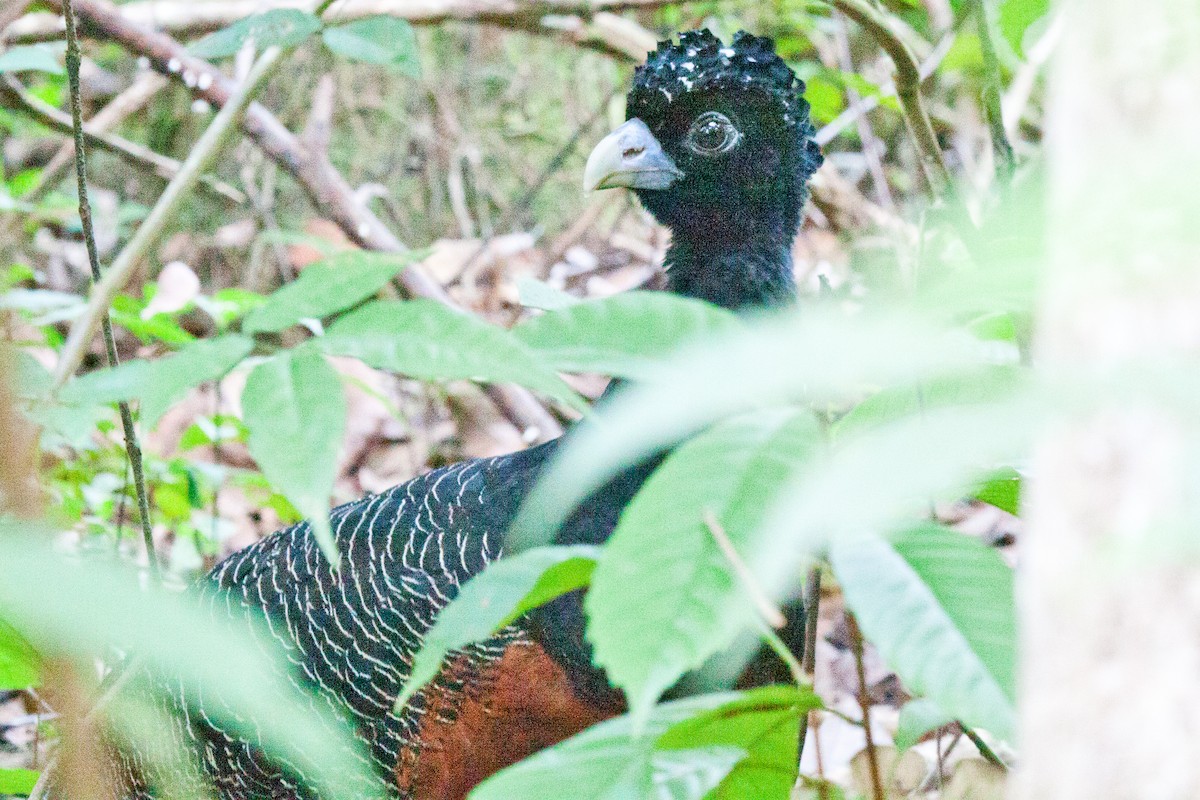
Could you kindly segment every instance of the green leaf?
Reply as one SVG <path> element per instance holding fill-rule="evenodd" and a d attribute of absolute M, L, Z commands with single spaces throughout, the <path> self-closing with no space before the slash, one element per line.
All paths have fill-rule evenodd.
<path fill-rule="evenodd" d="M 63 75 L 65 71 L 63 66 L 58 62 L 53 50 L 44 45 L 14 47 L 0 54 L 0 74 L 30 71 L 42 72 L 57 75 Z"/>
<path fill-rule="evenodd" d="M 578 304 L 583 301 L 567 292 L 557 289 L 542 281 L 525 276 L 518 279 L 517 284 L 521 306 L 548 311 L 555 311 L 565 309 Z"/>
<path fill-rule="evenodd" d="M 952 717 L 944 712 L 937 704 L 925 698 L 915 698 L 904 705 L 901 709 L 894 742 L 897 749 L 905 750 L 916 744 L 924 735 L 953 721 Z"/>
<path fill-rule="evenodd" d="M 919 535 L 929 540 L 910 538 L 895 547 L 876 536 L 844 537 L 833 541 L 829 558 L 847 601 L 865 633 L 908 687 L 969 725 L 984 728 L 1003 739 L 1013 740 L 1015 718 L 1014 704 L 1006 689 L 1011 686 L 1014 631 L 1010 573 L 1002 580 L 1003 565 L 992 562 L 970 548 L 971 540 L 951 532 L 922 528 Z M 957 536 L 962 542 L 950 543 L 949 536 Z M 968 606 L 974 601 L 981 605 L 975 610 Z M 913 561 L 900 554 L 901 546 Z M 930 583 L 939 586 L 936 594 Z M 988 552 L 998 563 L 998 555 Z"/>
<path fill-rule="evenodd" d="M 494 562 L 464 584 L 456 597 L 440 611 L 414 659 L 411 673 L 396 702 L 398 709 L 436 675 L 446 655 L 452 651 L 487 638 L 528 611 L 556 597 L 588 585 L 599 549 L 592 546 L 573 546 L 540 548 Z"/>
<path fill-rule="evenodd" d="M 766 686 L 746 692 L 743 696 L 720 707 L 674 725 L 655 742 L 658 749 L 724 745 L 737 747 L 747 754 L 713 792 L 708 795 L 709 800 L 741 800 L 745 798 L 786 798 L 795 781 L 797 766 L 796 758 L 800 720 L 803 715 L 822 706 L 820 699 L 810 690 L 802 690 L 794 686 Z"/>
<path fill-rule="evenodd" d="M 699 696 L 658 706 L 645 725 L 645 736 L 635 736 L 628 715 L 606 721 L 495 774 L 471 792 L 471 800 L 563 800 L 565 782 L 569 781 L 569 797 L 602 800 L 698 800 L 714 789 L 746 754 L 742 748 L 720 745 L 674 750 L 656 749 L 655 740 L 673 725 L 737 699 L 738 695 L 729 693 Z"/>
<path fill-rule="evenodd" d="M 1009 467 L 993 475 L 978 487 L 974 493 L 976 499 L 994 506 L 1013 515 L 1019 514 L 1022 481 L 1019 473 Z"/>
<path fill-rule="evenodd" d="M 28 796 L 33 790 L 39 777 L 39 773 L 32 770 L 22 769 L 0 768 L 0 795 L 7 795 Z"/>
<path fill-rule="evenodd" d="M 657 372 L 665 355 L 705 336 L 729 331 L 738 326 L 736 317 L 728 311 L 701 301 L 660 292 L 629 292 L 601 300 L 577 303 L 567 308 L 543 314 L 521 323 L 513 329 L 514 335 L 539 354 L 547 364 L 559 371 L 598 372 L 619 377 L 644 378 Z"/>
<path fill-rule="evenodd" d="M 587 409 L 580 397 L 509 332 L 431 300 L 376 301 L 353 311 L 334 322 L 319 344 L 328 353 L 358 358 L 371 366 L 426 380 L 469 379 L 486 382 L 511 382 L 521 384 L 561 400 L 581 410 Z"/>
<path fill-rule="evenodd" d="M 268 297 L 263 305 L 251 311 L 245 318 L 242 329 L 249 334 L 282 330 L 306 318 L 321 319 L 357 304 L 374 295 L 398 273 L 421 257 L 420 253 L 394 254 L 351 251 L 341 253 L 303 269 L 296 280 L 283 286 Z"/>
<path fill-rule="evenodd" d="M 227 57 L 236 54 L 248 40 L 253 40 L 255 49 L 261 51 L 273 45 L 286 49 L 300 44 L 321 27 L 320 21 L 313 15 L 294 9 L 275 9 L 263 13 L 244 18 L 227 27 L 208 35 L 188 48 L 191 53 L 200 58 L 211 59 Z"/>
<path fill-rule="evenodd" d="M 411 25 L 405 20 L 390 15 L 379 15 L 367 17 L 334 27 L 327 28 L 322 34 L 323 41 L 330 51 L 349 60 L 384 66 L 415 78 L 420 76 L 420 66 L 416 37 Z"/>
<path fill-rule="evenodd" d="M 329 505 L 337 470 L 337 456 L 342 440 L 346 411 L 343 389 L 337 374 L 320 353 L 306 346 L 290 351 L 285 351 L 258 365 L 250 374 L 242 395 L 243 417 L 249 432 L 248 446 L 252 455 L 266 476 L 311 523 L 318 542 L 331 563 L 340 563 L 329 525 Z"/>
<path fill-rule="evenodd" d="M 74 379 L 64 387 L 59 396 L 62 402 L 73 405 L 88 406 L 137 399 L 141 401 L 141 421 L 151 428 L 170 406 L 184 398 L 190 389 L 202 383 L 220 378 L 245 358 L 253 348 L 253 340 L 237 335 L 225 335 L 211 339 L 193 341 L 173 355 L 153 360 L 130 360 L 114 368 L 99 370 Z"/>
<path fill-rule="evenodd" d="M 995 550 L 968 536 L 933 524 L 926 524 L 900 533 L 892 539 L 892 546 L 924 582 L 1010 700 L 1016 700 L 1016 618 L 1013 572 Z"/>
<path fill-rule="evenodd" d="M 318 796 L 346 800 L 374 795 L 378 784 L 350 728 L 291 679 L 290 665 L 266 628 L 252 619 L 232 617 L 199 604 L 199 596 L 146 586 L 131 568 L 56 552 L 53 537 L 42 531 L 35 535 L 10 522 L 0 522 L 0 614 L 47 657 L 70 658 L 83 670 L 94 669 L 97 657 L 116 651 L 131 653 L 145 671 L 134 674 L 130 683 L 145 687 L 147 674 L 166 676 L 223 729 L 253 741 L 268 753 L 278 755 L 314 779 Z M 135 689 L 117 697 L 130 698 Z"/>
<path fill-rule="evenodd" d="M 627 386 L 613 396 L 594 425 L 580 426 L 544 473 L 525 503 L 509 537 L 509 552 L 543 544 L 581 500 L 629 463 L 634 463 L 723 418 L 752 409 L 795 402 L 845 403 L 847 398 L 861 395 L 865 387 L 910 383 L 948 374 L 968 376 L 981 367 L 980 343 L 959 333 L 930 326 L 925 320 L 910 314 L 861 314 L 852 319 L 833 309 L 813 308 L 801 315 L 788 313 L 757 321 L 753 326 L 683 350 L 641 381 Z"/>
<path fill-rule="evenodd" d="M 765 497 L 770 497 L 798 465 L 808 460 L 823 440 L 817 421 L 807 410 L 779 409 L 739 417 L 721 424 L 681 446 L 655 471 L 624 512 L 602 555 L 585 601 L 596 663 L 605 669 L 611 681 L 626 692 L 634 722 L 644 719 L 661 694 L 687 672 L 730 644 L 735 636 L 754 622 L 757 614 L 705 521 L 706 511 L 718 519 L 735 549 L 742 554 L 765 546 L 755 536 Z"/>
<path fill-rule="evenodd" d="M 1046 15 L 1050 7 L 1050 0 L 1004 0 L 1000 7 L 998 23 L 1001 33 L 1016 53 L 1024 54 L 1024 37 L 1031 26 Z"/>
<path fill-rule="evenodd" d="M 0 619 L 0 690 L 9 690 L 24 689 L 38 684 L 40 675 L 39 668 L 39 658 L 33 648 L 18 632 L 2 619 Z"/>

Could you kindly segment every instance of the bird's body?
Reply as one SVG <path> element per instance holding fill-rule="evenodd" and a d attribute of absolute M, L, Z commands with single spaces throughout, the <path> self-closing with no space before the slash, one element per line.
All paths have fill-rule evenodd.
<path fill-rule="evenodd" d="M 557 441 L 509 455 L 469 461 L 436 470 L 389 490 L 334 509 L 330 519 L 342 561 L 339 571 L 323 557 L 306 523 L 278 532 L 231 556 L 212 572 L 200 593 L 215 615 L 264 615 L 286 654 L 292 678 L 315 691 L 315 701 L 354 721 L 371 755 L 378 791 L 419 800 L 461 800 L 470 788 L 500 768 L 622 710 L 621 699 L 591 662 L 578 594 L 562 598 L 485 641 L 449 657 L 440 675 L 399 712 L 393 706 L 427 630 L 463 583 L 501 555 L 505 533 L 542 469 L 560 445 Z M 670 290 L 737 310 L 784 304 L 794 296 L 790 250 L 807 194 L 804 183 L 819 163 L 800 84 L 765 40 L 739 33 L 729 48 L 705 31 L 682 35 L 678 45 L 664 43 L 637 72 L 628 103 L 630 120 L 598 146 L 589 160 L 587 181 L 595 187 L 624 186 L 635 189 L 645 206 L 675 234 L 667 260 Z M 302 777 L 265 761 L 245 734 L 228 735 L 206 717 L 187 727 L 222 798 L 306 797 Z M 657 464 L 661 455 L 622 472 L 582 504 L 556 537 L 560 543 L 603 543 L 614 530 L 621 512 Z"/>

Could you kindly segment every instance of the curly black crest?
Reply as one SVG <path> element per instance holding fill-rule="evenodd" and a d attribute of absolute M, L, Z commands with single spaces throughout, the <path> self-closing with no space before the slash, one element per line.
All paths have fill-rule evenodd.
<path fill-rule="evenodd" d="M 773 40 L 740 31 L 734 35 L 731 45 L 726 45 L 707 29 L 680 33 L 678 45 L 664 40 L 648 57 L 646 63 L 636 69 L 632 87 L 627 98 L 627 116 L 661 120 L 668 105 L 687 93 L 736 91 L 757 93 L 768 98 L 778 106 L 783 123 L 802 141 L 806 172 L 810 174 L 820 166 L 822 159 L 809 113 L 810 105 L 802 96 L 806 86 L 776 53 Z"/>

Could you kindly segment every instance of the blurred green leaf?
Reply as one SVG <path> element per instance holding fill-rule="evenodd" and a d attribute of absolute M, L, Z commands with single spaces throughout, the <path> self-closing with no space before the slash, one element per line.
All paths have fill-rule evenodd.
<path fill-rule="evenodd" d="M 1001 471 L 989 478 L 975 490 L 974 497 L 979 500 L 1001 509 L 1015 516 L 1019 514 L 1020 501 L 1022 482 L 1019 474 L 1014 470 L 1010 468 Z"/>
<path fill-rule="evenodd" d="M 980 476 L 1026 455 L 1032 441 L 1044 422 L 1046 410 L 1038 405 L 1039 394 L 1018 382 L 989 401 L 920 410 L 897 420 L 837 439 L 827 455 L 799 474 L 775 496 L 765 517 L 760 536 L 773 544 L 745 557 L 768 591 L 779 591 L 792 584 L 806 554 L 818 552 L 839 538 L 856 536 L 865 531 L 884 533 L 903 529 L 927 513 L 931 503 L 941 500 L 955 500 L 968 495 Z"/>
<path fill-rule="evenodd" d="M 248 379 L 242 395 L 243 417 L 249 432 L 249 451 L 266 476 L 312 524 L 317 541 L 332 564 L 340 563 L 329 524 L 329 505 L 337 469 L 337 457 L 345 424 L 346 406 L 342 387 L 337 374 L 318 351 L 307 346 L 279 353 L 255 367 Z"/>
<path fill-rule="evenodd" d="M 894 742 L 897 749 L 904 750 L 913 746 L 926 734 L 951 722 L 953 718 L 947 714 L 931 700 L 924 698 L 915 698 L 907 703 L 901 708 Z"/>
<path fill-rule="evenodd" d="M 22 769 L 0 768 L 0 795 L 7 795 L 28 796 L 32 791 L 39 777 L 39 773 L 32 770 Z"/>
<path fill-rule="evenodd" d="M 1016 53 L 1024 55 L 1024 36 L 1031 26 L 1046 15 L 1050 7 L 1050 0 L 1003 0 L 1000 6 L 998 23 L 1001 33 Z"/>
<path fill-rule="evenodd" d="M 358 358 L 371 366 L 426 380 L 472 379 L 477 381 L 518 383 L 561 400 L 581 410 L 586 410 L 586 404 L 554 372 L 542 365 L 535 355 L 509 332 L 431 300 L 376 301 L 353 311 L 334 322 L 319 344 L 327 353 Z"/>
<path fill-rule="evenodd" d="M 544 282 L 524 275 L 517 282 L 520 302 L 522 306 L 548 311 L 555 311 L 565 309 L 580 303 L 582 300 L 564 291 L 555 288 Z"/>
<path fill-rule="evenodd" d="M 895 546 L 876 536 L 843 537 L 833 541 L 828 555 L 839 583 L 866 636 L 875 644 L 886 661 L 914 692 L 927 697 L 950 714 L 972 726 L 983 728 L 1011 742 L 1015 727 L 1015 711 L 1011 693 L 1015 647 L 1015 619 L 1012 601 L 1012 576 L 995 553 L 961 535 L 929 525 L 898 539 Z"/>
<path fill-rule="evenodd" d="M 747 753 L 714 791 L 706 796 L 709 800 L 742 800 L 746 798 L 786 798 L 795 782 L 800 719 L 806 712 L 823 707 L 820 699 L 810 690 L 802 690 L 794 686 L 768 686 L 747 691 L 737 699 L 674 725 L 658 738 L 655 747 L 662 749 L 724 745 L 738 747 Z"/>
<path fill-rule="evenodd" d="M 573 372 L 597 372 L 618 377 L 643 378 L 656 372 L 664 356 L 701 337 L 732 330 L 739 324 L 731 312 L 701 301 L 660 292 L 628 292 L 601 300 L 582 302 L 529 319 L 514 328 L 513 334 L 542 357 L 555 370 Z"/>
<path fill-rule="evenodd" d="M 592 546 L 573 546 L 540 548 L 494 562 L 464 584 L 456 597 L 440 611 L 414 659 L 410 675 L 396 702 L 398 709 L 436 675 L 448 653 L 472 643 L 484 640 L 528 611 L 556 597 L 587 585 L 599 550 Z"/>
<path fill-rule="evenodd" d="M 649 479 L 622 514 L 614 534 L 606 544 L 585 601 L 588 617 L 588 637 L 595 647 L 594 658 L 615 685 L 626 691 L 635 724 L 647 716 L 659 696 L 686 672 L 701 665 L 755 620 L 757 614 L 705 521 L 706 512 L 715 515 L 739 554 L 759 545 L 753 539 L 764 502 L 823 441 L 819 427 L 811 412 L 795 409 L 777 409 L 728 420 L 679 447 Z"/>
<path fill-rule="evenodd" d="M 629 463 L 636 462 L 721 419 L 749 410 L 794 402 L 841 403 L 871 387 L 933 379 L 940 375 L 968 375 L 983 363 L 980 342 L 960 332 L 935 327 L 915 315 L 875 313 L 847 317 L 836 309 L 812 308 L 802 314 L 786 313 L 763 319 L 747 329 L 712 338 L 678 353 L 639 383 L 629 385 L 615 395 L 594 424 L 580 427 L 546 470 L 525 503 L 508 540 L 510 551 L 544 544 L 580 500 Z"/>
<path fill-rule="evenodd" d="M 206 59 L 215 59 L 231 56 L 237 53 L 247 40 L 253 40 L 255 49 L 261 51 L 271 46 L 277 46 L 286 49 L 300 44 L 321 27 L 320 21 L 312 15 L 295 9 L 275 9 L 242 19 L 205 37 L 188 48 L 192 55 Z"/>
<path fill-rule="evenodd" d="M 53 50 L 45 45 L 37 45 L 13 47 L 0 54 L 0 74 L 31 71 L 41 72 L 57 75 L 65 75 L 65 69 L 59 62 Z"/>
<path fill-rule="evenodd" d="M 0 619 L 0 690 L 24 689 L 39 683 L 39 658 L 33 648 L 18 632 L 2 619 Z"/>
<path fill-rule="evenodd" d="M 322 34 L 323 41 L 330 51 L 350 60 L 385 66 L 414 78 L 420 76 L 420 61 L 415 32 L 407 21 L 391 15 L 377 15 L 363 18 L 341 25 L 325 29 Z"/>
<path fill-rule="evenodd" d="M 153 427 L 165 411 L 187 395 L 188 391 L 202 383 L 220 378 L 239 363 L 251 352 L 254 343 L 248 337 L 235 335 L 225 335 L 210 339 L 193 341 L 174 354 L 154 360 L 137 359 L 125 362 L 114 368 L 98 370 L 73 379 L 60 392 L 59 399 L 68 405 L 87 406 L 136 399 L 141 400 L 141 421 L 148 427 Z"/>
<path fill-rule="evenodd" d="M 747 753 L 742 748 L 719 744 L 687 749 L 656 750 L 655 739 L 675 724 L 739 698 L 737 694 L 714 694 L 658 705 L 645 726 L 645 736 L 634 736 L 628 715 L 606 721 L 493 775 L 471 793 L 471 800 L 563 800 L 565 781 L 569 781 L 569 797 L 619 800 L 698 800 L 714 789 Z"/>
<path fill-rule="evenodd" d="M 217 615 L 196 603 L 196 596 L 146 587 L 130 569 L 57 553 L 49 534 L 32 535 L 11 522 L 0 522 L 0 613 L 46 656 L 71 657 L 84 672 L 94 669 L 95 658 L 114 649 L 135 654 L 144 668 L 176 687 L 224 729 L 255 742 L 268 753 L 278 755 L 311 776 L 322 797 L 346 799 L 374 796 L 378 785 L 349 727 L 300 689 L 274 639 L 250 619 Z M 146 687 L 145 679 L 130 681 Z"/>
<path fill-rule="evenodd" d="M 422 257 L 421 253 L 392 254 L 357 251 L 340 253 L 303 269 L 296 280 L 285 285 L 267 297 L 266 302 L 248 313 L 243 324 L 243 330 L 249 334 L 282 330 L 306 318 L 321 319 L 357 304 L 379 292 L 395 275 Z"/>

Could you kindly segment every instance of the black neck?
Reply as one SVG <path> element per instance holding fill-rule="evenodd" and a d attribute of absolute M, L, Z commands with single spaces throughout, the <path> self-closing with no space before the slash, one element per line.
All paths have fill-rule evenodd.
<path fill-rule="evenodd" d="M 667 272 L 669 289 L 681 295 L 701 299 L 732 310 L 739 311 L 788 305 L 794 301 L 795 291 L 791 251 L 792 237 L 779 234 L 728 245 L 710 242 L 698 243 L 677 235 L 667 252 L 664 262 Z"/>

